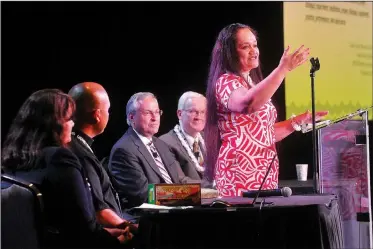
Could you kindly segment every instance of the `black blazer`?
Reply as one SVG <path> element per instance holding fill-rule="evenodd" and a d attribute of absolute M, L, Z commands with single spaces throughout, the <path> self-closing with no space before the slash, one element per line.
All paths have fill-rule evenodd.
<path fill-rule="evenodd" d="M 76 135 L 72 135 L 72 139 L 69 144 L 69 148 L 78 158 L 90 182 L 91 186 L 91 191 L 96 212 L 105 209 L 111 209 L 121 216 L 122 214 L 119 204 L 116 199 L 116 192 L 106 171 L 101 164 L 101 163 L 97 158 L 76 136 L 77 134 L 81 135 L 84 140 L 85 138 L 85 134 L 79 131 L 75 131 Z"/>
<path fill-rule="evenodd" d="M 33 183 L 38 187 L 43 195 L 44 204 L 45 222 L 53 233 L 48 233 L 47 240 L 47 248 L 113 248 L 119 246 L 119 241 L 113 237 L 97 223 L 89 185 L 78 159 L 69 149 L 57 147 L 47 147 L 41 153 L 36 160 L 32 170 L 11 172 L 6 172 L 12 174 L 17 177 Z"/>
<path fill-rule="evenodd" d="M 132 127 L 129 127 L 125 134 L 116 142 L 111 151 L 108 167 L 109 171 L 112 176 L 113 184 L 119 194 L 122 203 L 122 207 L 128 208 L 141 205 L 143 203 L 147 202 L 148 192 L 148 184 L 153 183 L 165 183 L 157 166 L 151 154 L 135 132 Z M 180 183 L 178 171 L 181 168 L 167 144 L 154 136 L 152 140 L 174 184 L 175 183 Z"/>

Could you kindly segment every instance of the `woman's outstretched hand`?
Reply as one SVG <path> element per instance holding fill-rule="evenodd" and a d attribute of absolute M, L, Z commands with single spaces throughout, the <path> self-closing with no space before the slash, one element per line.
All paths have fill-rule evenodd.
<path fill-rule="evenodd" d="M 309 56 L 310 50 L 309 48 L 304 48 L 304 45 L 300 47 L 291 54 L 289 54 L 290 47 L 288 46 L 285 50 L 280 61 L 279 66 L 281 68 L 287 71 L 291 71 L 297 67 L 301 65 L 306 61 L 307 61 Z"/>
<path fill-rule="evenodd" d="M 300 125 L 307 124 L 313 123 L 312 122 L 312 114 L 308 109 L 306 112 L 299 115 L 294 118 L 296 123 Z M 327 115 L 328 115 L 329 112 L 327 111 L 316 111 L 315 114 L 315 121 L 319 121 Z"/>

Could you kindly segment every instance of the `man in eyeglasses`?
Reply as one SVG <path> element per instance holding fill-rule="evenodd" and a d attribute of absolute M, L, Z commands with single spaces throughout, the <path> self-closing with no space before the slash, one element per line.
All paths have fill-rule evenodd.
<path fill-rule="evenodd" d="M 154 136 L 158 131 L 160 124 L 160 117 L 163 111 L 159 109 L 157 98 L 151 93 L 147 92 L 140 92 L 133 95 L 129 100 L 126 107 L 127 122 L 129 127 L 125 134 L 118 140 L 111 150 L 108 167 L 113 179 L 113 183 L 119 194 L 123 205 L 127 208 L 138 206 L 147 202 L 148 184 L 167 183 L 183 183 L 183 174 L 179 164 L 170 150 L 167 144 Z"/>
<path fill-rule="evenodd" d="M 205 126 L 206 120 L 206 113 L 207 103 L 206 99 L 203 95 L 196 92 L 188 91 L 181 96 L 178 102 L 177 115 L 180 122 L 176 126 L 167 133 L 159 137 L 169 145 L 177 160 L 178 160 L 185 175 L 195 180 L 200 180 L 203 188 L 212 188 L 212 181 L 209 181 L 204 177 L 206 150 L 202 132 Z"/>

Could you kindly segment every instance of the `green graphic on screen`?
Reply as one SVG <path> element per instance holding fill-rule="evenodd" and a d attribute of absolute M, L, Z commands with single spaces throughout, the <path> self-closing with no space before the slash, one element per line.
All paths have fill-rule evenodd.
<path fill-rule="evenodd" d="M 373 106 L 372 55 L 372 2 L 284 2 L 284 46 L 290 45 L 291 52 L 303 44 L 311 49 L 310 57 L 318 58 L 321 66 L 319 71 L 315 72 L 315 102 L 316 110 L 330 110 L 327 119 L 335 119 L 346 115 L 360 109 L 365 109 Z M 311 83 L 310 72 L 311 64 L 309 61 L 287 75 L 285 82 L 285 93 L 286 113 L 287 119 L 293 114 L 298 114 L 311 109 Z M 369 109 L 369 119 L 372 120 L 373 109 Z"/>

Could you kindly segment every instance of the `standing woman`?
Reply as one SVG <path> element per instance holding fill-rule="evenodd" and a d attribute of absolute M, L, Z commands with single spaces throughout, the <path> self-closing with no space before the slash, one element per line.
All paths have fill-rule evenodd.
<path fill-rule="evenodd" d="M 71 141 L 71 130 L 74 124 L 72 119 L 75 109 L 75 104 L 71 97 L 57 89 L 45 89 L 33 93 L 23 104 L 13 122 L 3 145 L 2 156 L 2 165 L 6 173 L 10 174 L 35 184 L 42 192 L 45 205 L 44 214 L 46 226 L 51 228 L 47 230 L 55 232 L 46 234 L 45 247 L 50 248 L 112 248 L 120 245 L 120 240 L 124 241 L 120 231 L 106 230 L 97 223 L 91 196 L 89 183 L 76 156 L 64 146 Z"/>
<path fill-rule="evenodd" d="M 269 166 L 273 159 L 273 164 L 262 189 L 273 189 L 278 187 L 278 180 L 279 164 L 275 144 L 290 134 L 302 124 L 311 121 L 311 115 L 307 112 L 282 122 L 276 122 L 277 112 L 271 101 L 271 98 L 283 81 L 287 73 L 301 65 L 306 61 L 309 55 L 309 49 L 301 46 L 294 53 L 289 53 L 290 47 L 286 48 L 279 63 L 278 67 L 273 70 L 270 75 L 263 79 L 259 61 L 259 51 L 256 33 L 253 29 L 244 24 L 234 23 L 223 28 L 220 32 L 212 52 L 207 88 L 208 109 L 207 122 L 205 129 L 206 143 L 208 153 L 207 158 L 207 174 L 216 181 L 216 185 L 220 196 L 240 196 L 243 191 L 256 190 L 260 187 Z M 328 112 L 319 112 L 318 117 L 325 116 Z"/>

